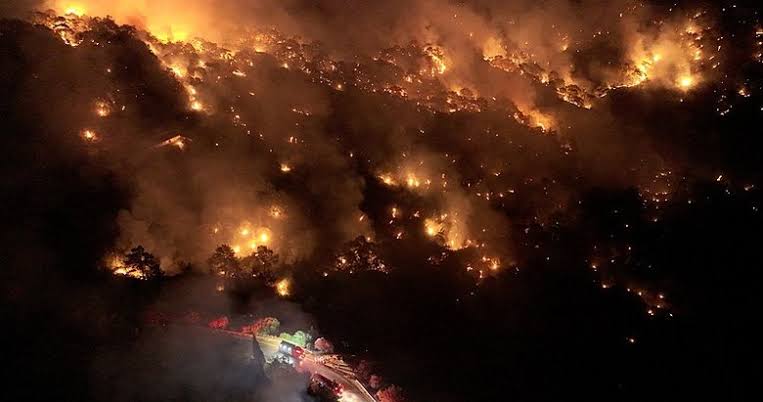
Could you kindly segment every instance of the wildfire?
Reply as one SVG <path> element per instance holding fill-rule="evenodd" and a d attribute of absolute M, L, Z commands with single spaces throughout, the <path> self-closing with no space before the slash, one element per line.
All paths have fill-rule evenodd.
<path fill-rule="evenodd" d="M 552 117 L 534 108 L 531 108 L 526 110 L 520 110 L 520 112 L 514 114 L 515 120 L 530 127 L 539 128 L 543 132 L 552 131 L 554 124 Z"/>
<path fill-rule="evenodd" d="M 440 75 L 444 74 L 447 70 L 447 66 L 445 62 L 445 58 L 443 50 L 441 48 L 433 46 L 427 46 L 424 50 L 424 52 L 429 58 L 433 66 L 430 69 L 430 73 L 432 76 L 436 75 Z"/>
<path fill-rule="evenodd" d="M 483 58 L 487 61 L 492 59 L 496 57 L 502 57 L 506 55 L 506 51 L 502 44 L 500 40 L 492 37 L 487 40 L 483 46 Z"/>
<path fill-rule="evenodd" d="M 111 111 L 110 105 L 107 102 L 103 101 L 96 101 L 95 108 L 95 113 L 100 117 L 106 117 L 110 115 Z"/>
<path fill-rule="evenodd" d="M 77 4 L 71 4 L 67 6 L 66 6 L 64 10 L 64 14 L 69 15 L 74 15 L 80 17 L 86 14 L 86 10 L 83 5 Z"/>
<path fill-rule="evenodd" d="M 181 66 L 177 65 L 173 65 L 169 67 L 170 71 L 177 77 L 179 78 L 183 78 L 187 75 L 187 70 Z"/>
<path fill-rule="evenodd" d="M 432 237 L 436 236 L 442 232 L 444 228 L 441 223 L 439 223 L 433 219 L 428 218 L 424 220 L 424 224 L 425 232 L 427 236 Z"/>
<path fill-rule="evenodd" d="M 419 187 L 421 183 L 419 179 L 414 175 L 409 173 L 406 179 L 406 185 L 410 188 L 417 188 Z"/>
<path fill-rule="evenodd" d="M 154 26 L 155 27 L 149 27 L 149 30 L 154 36 L 157 40 L 164 44 L 176 42 L 182 42 L 186 41 L 189 37 L 188 31 L 175 27 L 171 27 L 162 28 Z"/>
<path fill-rule="evenodd" d="M 270 216 L 276 219 L 281 219 L 279 218 L 283 217 L 284 213 L 282 208 L 276 205 L 272 206 L 269 211 L 269 216 Z"/>
<path fill-rule="evenodd" d="M 277 294 L 282 297 L 286 297 L 290 295 L 290 280 L 287 278 L 283 278 L 275 283 L 275 289 Z"/>
<path fill-rule="evenodd" d="M 99 135 L 94 131 L 90 129 L 87 129 L 82 131 L 80 135 L 83 140 L 91 143 L 99 141 Z"/>
<path fill-rule="evenodd" d="M 392 175 L 388 173 L 383 173 L 385 174 L 380 174 L 378 177 L 382 182 L 383 183 L 388 186 L 393 186 L 397 184 Z"/>
<path fill-rule="evenodd" d="M 124 259 L 120 254 L 116 254 L 116 253 L 108 257 L 107 265 L 108 267 L 114 275 L 127 276 L 136 279 L 145 279 L 143 274 L 140 270 L 131 269 L 125 265 Z"/>
<path fill-rule="evenodd" d="M 482 262 L 485 263 L 490 270 L 495 271 L 499 269 L 500 267 L 500 259 L 499 259 L 495 257 L 491 257 L 483 256 L 481 259 Z"/>
<path fill-rule="evenodd" d="M 182 135 L 176 135 L 156 145 L 156 147 L 172 146 L 180 150 L 184 150 L 187 144 L 192 140 Z"/>
<path fill-rule="evenodd" d="M 695 84 L 695 79 L 693 76 L 689 75 L 685 75 L 680 77 L 677 83 L 677 84 L 681 89 L 685 91 L 691 89 Z"/>
<path fill-rule="evenodd" d="M 204 110 L 204 106 L 201 102 L 197 100 L 192 100 L 190 106 L 191 110 L 199 112 Z"/>
<path fill-rule="evenodd" d="M 261 227 L 254 229 L 250 223 L 245 222 L 238 228 L 237 233 L 236 245 L 232 247 L 238 256 L 242 251 L 239 241 L 247 245 L 248 249 L 255 250 L 260 246 L 268 246 L 272 239 L 272 233 L 270 229 L 266 227 Z"/>
<path fill-rule="evenodd" d="M 530 125 L 536 127 L 540 128 L 543 132 L 550 130 L 552 126 L 552 119 L 551 117 L 536 110 L 534 110 L 529 113 L 530 121 Z"/>
<path fill-rule="evenodd" d="M 115 275 L 118 275 L 131 277 L 137 279 L 144 279 L 144 277 L 142 273 L 136 270 L 128 270 L 127 268 L 123 267 L 122 268 L 118 268 L 112 271 Z"/>
<path fill-rule="evenodd" d="M 253 34 L 226 50 L 205 42 L 197 41 L 186 42 L 192 30 L 170 25 L 147 23 L 147 29 L 154 38 L 144 39 L 169 74 L 171 73 L 187 92 L 187 108 L 199 112 L 208 108 L 216 113 L 229 110 L 220 103 L 201 103 L 214 99 L 205 88 L 211 81 L 233 76 L 238 84 L 245 84 L 255 75 L 249 67 L 255 67 L 242 50 L 267 51 L 282 68 L 290 69 L 289 75 L 304 74 L 329 88 L 340 90 L 348 88 L 369 93 L 393 94 L 426 110 L 455 112 L 487 110 L 497 103 L 495 98 L 481 98 L 469 82 L 440 82 L 453 75 L 453 60 L 459 60 L 456 47 L 449 53 L 437 45 L 418 45 L 402 51 L 415 61 L 407 65 L 393 56 L 378 58 L 379 64 L 386 63 L 388 68 L 399 67 L 400 74 L 387 81 L 368 76 L 360 60 L 350 69 L 324 55 L 314 57 L 302 49 L 309 49 L 309 45 L 293 41 L 277 34 Z M 509 35 L 504 41 L 496 34 L 482 44 L 482 55 L 489 67 L 526 76 L 546 85 L 563 100 L 580 107 L 591 108 L 593 99 L 606 95 L 607 91 L 626 86 L 660 85 L 675 91 L 688 91 L 711 78 L 701 64 L 713 59 L 715 46 L 704 46 L 700 41 L 706 30 L 701 24 L 692 22 L 688 25 L 664 23 L 654 35 L 639 35 L 625 46 L 625 63 L 617 67 L 603 83 L 581 83 L 568 71 L 555 71 L 549 63 L 542 63 L 530 48 L 513 49 Z M 394 238 L 407 238 L 402 225 L 406 219 L 421 225 L 420 216 L 433 216 L 423 220 L 424 235 L 451 249 L 466 247 L 481 248 L 485 245 L 472 235 L 478 234 L 466 227 L 466 211 L 460 216 L 449 206 L 442 207 L 451 213 L 438 216 L 422 208 L 422 213 L 401 202 L 405 214 L 395 206 L 391 210 Z M 422 192 L 442 187 L 444 192 L 461 186 L 454 178 L 449 189 L 444 172 L 435 187 L 428 177 L 439 180 L 440 171 L 426 169 L 410 159 L 395 168 L 381 162 L 370 169 L 390 169 L 376 176 L 386 186 Z M 286 237 L 284 232 L 274 237 L 272 230 L 259 223 L 227 226 L 223 229 L 214 228 L 214 233 L 223 232 L 218 239 L 227 235 L 237 256 Z M 556 108 L 538 109 L 539 105 L 521 104 L 513 116 L 521 124 L 547 132 L 563 127 L 560 116 L 547 113 Z M 468 190 L 489 201 L 494 197 L 504 198 L 504 191 L 514 194 L 513 188 L 484 189 L 485 184 L 472 181 L 479 190 Z M 472 265 L 488 272 L 498 270 L 502 264 L 499 258 L 484 256 Z M 179 134 L 158 144 L 184 150 L 191 140 Z M 109 116 L 116 104 L 96 99 L 94 113 L 101 118 Z M 578 47 L 577 39 L 558 35 L 553 42 L 560 52 L 566 52 L 569 46 Z M 247 112 L 238 106 L 229 108 L 237 127 L 246 127 Z M 69 5 L 63 9 L 69 22 L 85 14 L 85 7 L 78 5 Z M 87 29 L 73 23 L 69 33 L 57 32 L 68 43 Z M 276 220 L 284 217 L 283 210 L 278 206 L 266 207 L 260 213 Z M 90 143 L 100 141 L 99 134 L 88 128 L 80 133 L 82 140 Z M 312 115 L 309 105 L 291 109 L 301 120 Z M 289 279 L 279 280 L 276 290 L 282 296 L 289 294 Z M 288 144 L 309 144 L 296 133 L 288 138 Z M 276 164 L 282 173 L 290 173 L 294 167 L 285 162 Z M 114 273 L 135 276 L 122 266 L 114 268 Z M 455 164 L 458 156 L 446 154 L 446 160 Z M 361 215 L 358 221 L 371 221 L 375 217 Z M 750 96 L 744 87 L 737 92 L 744 97 Z M 514 110 L 509 106 L 502 110 L 509 116 Z M 492 169 L 496 178 L 500 175 L 501 168 Z M 254 97 L 255 89 L 248 89 L 249 94 Z M 422 138 L 429 134 L 420 129 Z M 170 42 L 185 42 L 176 46 Z M 480 249 L 480 255 L 489 251 Z"/>
<path fill-rule="evenodd" d="M 580 107 L 592 108 L 591 99 L 603 96 L 612 89 L 636 86 L 649 82 L 683 91 L 695 86 L 698 80 L 694 77 L 688 84 L 683 77 L 677 77 L 674 72 L 690 70 L 694 74 L 700 73 L 706 61 L 713 60 L 715 45 L 707 46 L 718 38 L 710 38 L 714 24 L 703 19 L 704 11 L 660 22 L 651 32 L 633 32 L 626 44 L 627 62 L 617 68 L 619 72 L 608 77 L 606 82 L 587 82 L 576 79 L 570 71 L 570 66 L 554 65 L 554 58 L 566 59 L 569 48 L 580 42 L 568 32 L 552 30 L 549 34 L 557 54 L 536 51 L 528 40 L 513 46 L 509 33 L 496 30 L 483 37 L 480 44 L 483 59 L 496 68 L 527 75 L 554 87 L 560 99 Z M 417 94 L 423 105 L 446 111 L 478 110 L 479 106 L 460 99 L 458 103 L 449 98 L 447 104 L 435 106 L 435 97 L 424 88 L 399 87 L 400 82 L 375 82 L 364 76 L 352 77 L 336 76 L 337 64 L 334 60 L 313 58 L 312 62 L 320 59 L 320 67 L 307 69 L 304 64 L 311 56 L 299 50 L 291 39 L 287 39 L 275 32 L 256 32 L 220 45 L 233 50 L 204 54 L 226 61 L 235 61 L 237 52 L 250 49 L 274 55 L 282 67 L 312 75 L 337 90 L 353 87 L 374 92 L 382 91 L 392 94 Z M 187 44 L 200 53 L 210 50 L 202 40 L 191 39 L 195 33 L 214 33 L 203 26 L 204 17 L 183 11 L 169 12 L 140 3 L 134 7 L 115 6 L 94 1 L 82 0 L 72 3 L 67 0 L 52 0 L 55 9 L 66 16 L 78 18 L 89 12 L 94 15 L 113 15 L 119 23 L 128 23 L 139 14 L 151 38 L 146 43 L 154 50 L 161 45 Z M 415 50 L 419 57 L 419 74 L 412 73 L 404 74 L 401 81 L 414 85 L 427 83 L 425 76 L 436 78 L 452 70 L 452 58 L 441 45 L 427 44 Z M 178 78 L 186 79 L 190 72 L 172 56 L 157 55 Z M 235 77 L 247 77 L 247 71 L 238 64 L 227 73 Z M 204 111 L 207 107 L 194 97 L 188 101 L 192 111 Z M 74 33 L 61 31 L 62 38 L 73 46 L 78 44 Z M 547 121 L 530 122 L 545 131 L 551 130 Z M 379 58 L 393 65 L 403 66 L 394 56 Z M 198 60 L 200 67 L 206 67 L 206 61 Z"/>

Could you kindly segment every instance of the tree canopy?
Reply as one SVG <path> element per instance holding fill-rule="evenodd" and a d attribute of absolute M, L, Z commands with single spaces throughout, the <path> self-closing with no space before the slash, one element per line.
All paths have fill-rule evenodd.
<path fill-rule="evenodd" d="M 125 255 L 124 264 L 127 272 L 135 272 L 143 279 L 149 280 L 162 276 L 162 272 L 158 261 L 155 256 L 145 250 L 144 247 L 139 245 L 132 249 Z"/>

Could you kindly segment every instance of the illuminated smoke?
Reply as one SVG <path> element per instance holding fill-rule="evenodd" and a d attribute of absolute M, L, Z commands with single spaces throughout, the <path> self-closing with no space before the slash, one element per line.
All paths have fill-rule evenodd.
<path fill-rule="evenodd" d="M 619 1 L 603 9 L 559 2 L 553 12 L 524 3 L 508 5 L 481 1 L 486 8 L 420 1 L 396 9 L 396 3 L 363 9 L 356 26 L 316 24 L 310 13 L 286 16 L 278 3 L 265 1 L 255 7 L 260 13 L 245 12 L 236 1 L 221 7 L 208 1 L 174 2 L 49 1 L 56 12 L 34 16 L 72 47 L 94 49 L 104 45 L 96 35 L 120 29 L 90 16 L 109 15 L 138 29 L 132 35 L 148 48 L 144 56 L 168 94 L 162 109 L 170 118 L 146 127 L 119 126 L 129 116 L 158 114 L 157 108 L 136 104 L 114 89 L 91 94 L 88 120 L 79 127 L 81 140 L 94 152 L 109 150 L 113 163 L 134 190 L 130 205 L 118 217 L 121 233 L 117 250 L 141 244 L 158 255 L 169 272 L 188 262 L 201 265 L 216 246 L 228 243 L 241 258 L 263 245 L 275 250 L 287 263 L 311 256 L 314 251 L 332 249 L 354 237 L 413 239 L 412 226 L 428 239 L 450 250 L 478 249 L 489 267 L 506 265 L 492 261 L 511 261 L 513 231 L 501 210 L 507 204 L 530 204 L 532 220 L 541 223 L 570 208 L 578 184 L 553 182 L 566 157 L 577 158 L 575 165 L 592 185 L 638 186 L 646 201 L 663 203 L 670 195 L 670 163 L 638 139 L 639 128 L 613 129 L 621 123 L 610 110 L 608 95 L 616 91 L 665 89 L 682 98 L 715 83 L 723 56 L 711 17 L 703 11 L 681 12 L 657 21 L 651 8 Z M 392 193 L 420 199 L 411 207 L 394 213 L 389 223 L 361 211 L 368 180 L 377 180 Z M 406 11 L 403 22 L 375 30 L 366 30 L 378 12 L 393 15 Z M 377 115 L 372 96 L 402 105 L 399 114 Z M 352 132 L 365 121 L 385 121 L 380 132 Z M 120 73 L 112 60 L 98 72 L 107 82 Z M 336 19 L 345 13 L 338 3 L 328 2 L 326 12 Z M 343 105 L 340 96 L 354 97 L 353 105 Z M 358 32 L 355 42 L 347 42 L 347 32 Z M 601 166 L 629 166 L 618 171 Z M 474 124 L 456 123 L 466 117 Z M 444 128 L 443 120 L 458 129 Z"/>

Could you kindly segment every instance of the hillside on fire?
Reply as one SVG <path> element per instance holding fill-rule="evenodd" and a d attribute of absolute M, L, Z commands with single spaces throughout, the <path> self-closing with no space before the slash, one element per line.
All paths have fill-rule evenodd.
<path fill-rule="evenodd" d="M 3 400 L 128 401 L 376 402 L 708 400 L 749 401 L 759 382 L 752 355 L 760 335 L 763 148 L 763 9 L 755 2 L 412 0 L 368 1 L 308 0 L 11 0 L 0 3 L 0 295 L 5 336 Z"/>

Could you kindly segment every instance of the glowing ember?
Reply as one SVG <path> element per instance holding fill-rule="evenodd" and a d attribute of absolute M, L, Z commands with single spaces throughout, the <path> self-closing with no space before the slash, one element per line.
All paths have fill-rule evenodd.
<path fill-rule="evenodd" d="M 435 220 L 431 219 L 425 219 L 424 223 L 425 231 L 425 232 L 428 236 L 433 237 L 439 234 L 442 230 L 442 225 L 438 224 Z"/>
<path fill-rule="evenodd" d="M 170 138 L 156 145 L 156 147 L 162 147 L 171 146 L 176 148 L 180 150 L 184 150 L 186 146 L 191 140 L 183 135 L 177 135 Z"/>
<path fill-rule="evenodd" d="M 502 57 L 506 55 L 506 51 L 503 46 L 500 40 L 492 37 L 487 40 L 483 46 L 483 56 L 485 60 L 489 60 L 499 56 Z"/>
<path fill-rule="evenodd" d="M 203 105 L 200 101 L 196 100 L 195 100 L 191 102 L 190 107 L 192 110 L 197 111 L 202 111 L 204 110 L 204 106 Z"/>
<path fill-rule="evenodd" d="M 278 219 L 282 217 L 284 213 L 282 208 L 276 205 L 272 206 L 269 211 L 269 216 Z"/>
<path fill-rule="evenodd" d="M 108 258 L 108 266 L 111 271 L 114 275 L 125 276 L 136 279 L 146 279 L 144 275 L 141 271 L 129 267 L 125 265 L 125 260 L 123 256 L 119 254 L 115 254 Z"/>
<path fill-rule="evenodd" d="M 683 90 L 687 90 L 691 88 L 695 85 L 695 78 L 689 75 L 685 75 L 685 76 L 680 77 L 678 81 L 678 86 Z"/>
<path fill-rule="evenodd" d="M 182 67 L 177 65 L 172 65 L 174 66 L 170 66 L 170 71 L 175 75 L 180 78 L 184 78 L 186 74 L 186 70 Z"/>
<path fill-rule="evenodd" d="M 288 278 L 284 278 L 276 282 L 275 287 L 276 293 L 280 296 L 285 297 L 290 295 L 290 281 Z"/>
<path fill-rule="evenodd" d="M 392 176 L 389 174 L 385 173 L 378 176 L 381 181 L 386 185 L 391 186 L 396 185 L 396 183 Z"/>
<path fill-rule="evenodd" d="M 498 258 L 494 258 L 483 256 L 481 259 L 482 262 L 486 263 L 487 266 L 490 270 L 495 271 L 499 269 L 500 267 L 500 261 Z"/>
<path fill-rule="evenodd" d="M 433 67 L 429 70 L 431 75 L 444 74 L 447 70 L 447 66 L 445 62 L 445 58 L 443 50 L 437 47 L 433 46 L 429 46 L 424 49 L 425 54 L 430 58 Z"/>
<path fill-rule="evenodd" d="M 88 129 L 82 131 L 80 135 L 83 140 L 87 142 L 96 142 L 100 139 L 98 135 L 95 131 Z"/>
<path fill-rule="evenodd" d="M 95 106 L 95 110 L 96 114 L 100 117 L 108 117 L 111 112 L 111 110 L 109 104 L 103 101 L 97 101 Z"/>

